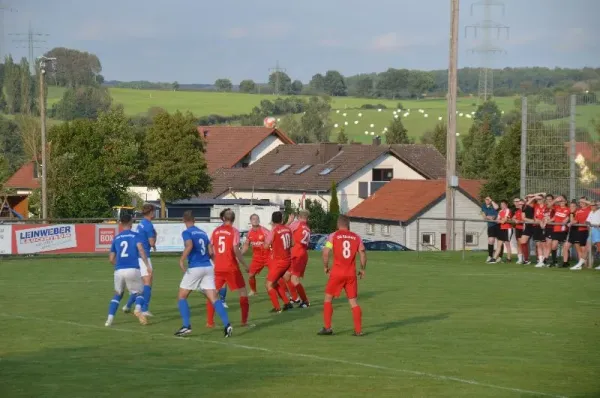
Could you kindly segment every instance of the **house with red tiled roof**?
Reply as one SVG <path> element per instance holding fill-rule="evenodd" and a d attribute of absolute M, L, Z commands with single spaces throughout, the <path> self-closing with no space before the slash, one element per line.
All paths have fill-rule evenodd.
<path fill-rule="evenodd" d="M 17 190 L 17 194 L 24 195 L 29 195 L 34 190 L 40 187 L 40 182 L 39 180 L 37 163 L 34 160 L 26 163 L 22 166 L 4 183 L 3 187 L 7 189 Z"/>
<path fill-rule="evenodd" d="M 446 214 L 446 179 L 426 180 L 393 179 L 386 184 L 374 194 L 347 213 L 351 220 L 351 229 L 366 239 L 394 241 L 414 250 L 419 246 L 419 250 L 446 250 L 446 220 L 418 220 L 422 218 L 444 218 Z M 455 217 L 459 219 L 478 219 L 480 212 L 479 198 L 483 182 L 479 180 L 460 180 L 455 192 Z M 463 234 L 466 250 L 483 249 L 487 247 L 486 223 L 470 222 L 463 222 L 456 222 L 455 226 L 456 250 L 462 250 Z"/>
<path fill-rule="evenodd" d="M 208 195 L 215 198 L 262 199 L 282 205 L 290 204 L 300 206 L 303 198 L 318 201 L 327 209 L 330 201 L 332 181 L 336 183 L 340 210 L 344 213 L 356 206 L 391 180 L 396 178 L 421 180 L 445 178 L 445 158 L 431 145 L 382 145 L 376 141 L 373 145 L 325 143 L 311 144 L 283 145 L 278 146 L 249 166 L 233 173 L 225 170 L 214 174 L 213 191 Z"/>

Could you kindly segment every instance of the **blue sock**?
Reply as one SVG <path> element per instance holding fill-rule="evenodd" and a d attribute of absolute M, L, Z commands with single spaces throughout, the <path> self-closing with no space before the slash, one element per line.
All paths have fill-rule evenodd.
<path fill-rule="evenodd" d="M 214 308 L 224 325 L 226 326 L 230 324 L 227 311 L 226 311 L 221 300 L 218 300 L 213 303 Z"/>
<path fill-rule="evenodd" d="M 148 285 L 144 285 L 142 294 L 144 299 L 144 304 L 142 308 L 143 313 L 148 311 L 149 304 L 151 297 L 151 293 L 152 287 Z"/>
<path fill-rule="evenodd" d="M 126 305 L 127 308 L 131 308 L 135 302 L 137 295 L 138 294 L 130 294 L 127 302 Z"/>
<path fill-rule="evenodd" d="M 145 301 L 143 295 L 137 294 L 135 296 L 135 303 L 137 308 L 138 304 L 143 310 L 145 303 Z"/>
<path fill-rule="evenodd" d="M 219 290 L 219 296 L 222 301 L 225 301 L 227 292 L 227 289 L 228 288 L 224 287 Z"/>
<path fill-rule="evenodd" d="M 178 305 L 183 324 L 182 326 L 190 328 L 189 327 L 191 326 L 190 321 L 190 311 L 188 303 L 186 299 L 181 299 L 178 301 Z"/>
<path fill-rule="evenodd" d="M 115 294 L 113 298 L 111 300 L 109 305 L 109 309 L 108 314 L 114 316 L 116 313 L 118 309 L 122 295 Z"/>

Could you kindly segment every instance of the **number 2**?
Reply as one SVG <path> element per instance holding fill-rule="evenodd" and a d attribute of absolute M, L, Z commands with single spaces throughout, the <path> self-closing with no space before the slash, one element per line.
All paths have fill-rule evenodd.
<path fill-rule="evenodd" d="M 290 233 L 286 233 L 281 235 L 281 239 L 283 244 L 284 249 L 287 250 L 291 247 L 291 238 L 289 234 Z"/>
<path fill-rule="evenodd" d="M 342 243 L 342 254 L 344 258 L 349 259 L 351 255 L 351 245 L 350 241 L 346 240 L 345 239 Z"/>
<path fill-rule="evenodd" d="M 225 236 L 219 236 L 218 241 L 218 252 L 222 254 L 223 253 L 225 252 Z"/>
<path fill-rule="evenodd" d="M 126 258 L 130 255 L 127 253 L 128 247 L 128 242 L 126 241 L 122 241 L 120 245 L 122 249 L 120 257 L 122 258 Z"/>
<path fill-rule="evenodd" d="M 308 245 L 310 238 L 310 232 L 306 230 L 303 230 L 302 232 L 303 236 L 301 242 L 304 245 Z"/>

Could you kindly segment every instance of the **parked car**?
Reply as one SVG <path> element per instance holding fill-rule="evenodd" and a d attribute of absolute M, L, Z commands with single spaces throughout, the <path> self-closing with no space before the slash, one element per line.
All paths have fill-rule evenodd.
<path fill-rule="evenodd" d="M 242 248 L 247 238 L 249 231 L 247 230 L 242 230 L 244 231 L 240 231 L 240 238 L 239 247 Z"/>
<path fill-rule="evenodd" d="M 322 249 L 326 242 L 328 235 L 323 235 L 322 238 L 321 236 L 315 245 L 314 251 L 315 250 L 322 250 Z M 362 239 L 362 240 L 365 245 L 369 242 L 371 242 L 370 240 L 366 239 Z"/>
<path fill-rule="evenodd" d="M 324 234 L 311 234 L 308 247 L 309 250 L 315 250 L 316 245 L 319 240 L 323 237 L 327 235 Z"/>
<path fill-rule="evenodd" d="M 390 241 L 364 241 L 365 249 L 368 251 L 412 251 L 412 250 L 398 243 Z"/>

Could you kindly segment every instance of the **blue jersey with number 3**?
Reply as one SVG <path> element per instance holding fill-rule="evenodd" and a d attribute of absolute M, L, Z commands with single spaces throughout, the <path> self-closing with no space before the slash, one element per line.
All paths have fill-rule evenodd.
<path fill-rule="evenodd" d="M 118 234 L 114 239 L 111 246 L 111 252 L 116 254 L 116 259 L 115 270 L 123 269 L 138 268 L 139 270 L 139 263 L 138 261 L 139 253 L 137 245 L 140 241 L 139 234 L 130 230 L 125 230 Z"/>
<path fill-rule="evenodd" d="M 182 236 L 184 244 L 189 240 L 192 242 L 193 246 L 192 250 L 188 256 L 188 268 L 203 267 L 208 267 L 212 266 L 208 249 L 210 242 L 207 233 L 194 226 L 193 226 L 183 231 Z"/>

